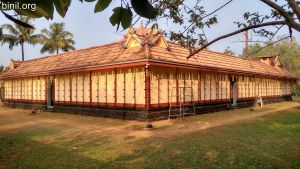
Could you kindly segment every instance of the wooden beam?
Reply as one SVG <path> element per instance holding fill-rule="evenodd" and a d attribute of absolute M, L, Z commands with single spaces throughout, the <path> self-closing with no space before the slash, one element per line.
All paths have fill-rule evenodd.
<path fill-rule="evenodd" d="M 114 76 L 115 74 L 114 79 L 114 97 L 115 107 L 117 104 L 117 68 L 115 68 L 114 71 Z"/>
<path fill-rule="evenodd" d="M 69 83 L 70 97 L 70 102 L 72 102 L 72 73 L 69 73 Z"/>
<path fill-rule="evenodd" d="M 145 101 L 146 109 L 150 109 L 150 103 L 151 105 L 150 98 L 151 100 L 150 92 L 151 88 L 150 90 L 150 79 L 151 81 L 150 74 L 150 68 L 149 66 L 151 65 L 146 64 L 145 67 L 144 71 L 145 69 Z"/>
<path fill-rule="evenodd" d="M 89 87 L 90 91 L 89 89 L 90 95 L 90 107 L 92 103 L 92 71 L 90 71 L 89 76 Z"/>
<path fill-rule="evenodd" d="M 179 82 L 178 77 L 179 79 L 178 75 L 179 77 L 178 68 L 176 68 L 176 73 L 175 71 L 176 77 L 176 103 L 178 106 L 179 102 Z"/>

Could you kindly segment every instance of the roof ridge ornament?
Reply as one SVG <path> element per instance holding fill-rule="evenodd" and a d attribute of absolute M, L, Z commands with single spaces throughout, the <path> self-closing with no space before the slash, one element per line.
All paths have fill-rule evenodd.
<path fill-rule="evenodd" d="M 124 49 L 130 48 L 132 47 L 143 46 L 146 44 L 150 46 L 152 46 L 161 47 L 167 49 L 169 52 L 170 48 L 170 47 L 168 43 L 164 38 L 164 31 L 160 30 L 162 29 L 159 30 L 158 25 L 157 23 L 153 24 L 150 28 L 145 28 L 142 19 L 140 22 L 140 27 L 134 28 L 130 27 L 127 33 L 124 37 L 123 41 L 122 46 Z"/>

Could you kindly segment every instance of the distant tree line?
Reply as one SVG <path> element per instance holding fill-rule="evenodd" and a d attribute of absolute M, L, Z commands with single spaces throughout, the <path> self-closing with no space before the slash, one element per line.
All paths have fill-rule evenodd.
<path fill-rule="evenodd" d="M 278 37 L 277 40 L 270 41 L 263 43 L 255 43 L 249 46 L 248 52 L 250 57 L 269 56 L 280 55 L 280 58 L 284 68 L 295 75 L 300 79 L 300 56 L 299 58 L 300 52 L 300 46 L 298 42 L 297 43 L 296 38 L 292 38 L 292 40 L 288 39 L 285 39 L 277 43 L 274 43 L 274 41 L 278 41 L 278 39 L 282 39 L 282 37 Z M 300 84 L 297 84 L 294 89 L 294 94 L 299 95 L 300 95 Z"/>
<path fill-rule="evenodd" d="M 73 39 L 73 34 L 70 32 L 65 30 L 65 26 L 64 23 L 52 23 L 49 29 L 42 29 L 40 34 L 35 34 L 35 29 L 26 27 L 17 23 L 13 24 L 14 25 L 8 24 L 4 24 L 0 26 L 0 39 L 1 45 L 7 44 L 11 51 L 15 46 L 21 46 L 22 60 L 24 62 L 25 58 L 24 46 L 26 43 L 31 45 L 40 44 L 43 46 L 40 50 L 41 53 L 49 52 L 50 54 L 54 53 L 58 54 L 60 50 L 64 52 L 71 50 L 75 50 L 75 42 Z M 24 23 L 31 24 L 32 19 L 26 16 L 19 16 L 18 19 Z"/>

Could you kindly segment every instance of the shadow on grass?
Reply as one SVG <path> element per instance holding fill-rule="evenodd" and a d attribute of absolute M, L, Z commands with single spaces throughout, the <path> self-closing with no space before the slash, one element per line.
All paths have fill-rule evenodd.
<path fill-rule="evenodd" d="M 22 168 L 26 169 L 33 168 L 53 168 L 57 169 L 62 168 L 102 168 L 101 164 L 99 161 L 88 158 L 78 154 L 76 149 L 70 149 L 68 150 L 59 148 L 53 145 L 45 144 L 38 142 L 28 138 L 16 135 L 7 135 L 0 137 L 0 168 Z"/>
<path fill-rule="evenodd" d="M 97 135 L 84 135 L 85 133 L 67 135 L 67 138 L 58 137 L 61 133 L 59 128 L 55 130 L 53 126 L 46 129 L 36 126 L 33 128 L 26 128 L 19 132 L 13 133 L 0 134 L 0 168 L 53 168 L 57 169 L 62 168 L 149 168 L 294 168 L 300 167 L 300 106 L 293 110 L 288 110 L 287 113 L 279 113 L 265 116 L 255 120 L 250 120 L 214 128 L 181 136 L 166 138 L 158 138 L 136 139 L 132 137 L 116 140 L 111 137 L 100 138 L 101 134 Z M 54 138 L 52 142 L 42 142 L 50 138 Z"/>

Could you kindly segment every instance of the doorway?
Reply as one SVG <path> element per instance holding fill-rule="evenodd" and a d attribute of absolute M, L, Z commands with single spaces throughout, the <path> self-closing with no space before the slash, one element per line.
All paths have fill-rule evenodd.
<path fill-rule="evenodd" d="M 231 93 L 232 91 L 231 95 L 232 93 L 232 106 L 237 106 L 237 78 L 236 77 L 232 77 L 231 80 L 231 90 L 232 88 Z"/>
<path fill-rule="evenodd" d="M 54 91 L 53 93 L 54 88 L 53 84 L 53 80 L 48 80 L 47 85 L 47 108 L 53 108 L 53 95 Z"/>

